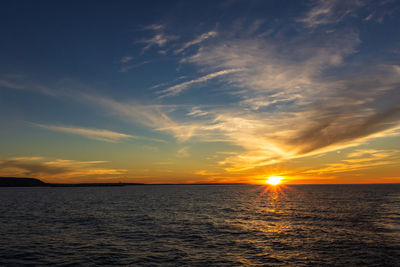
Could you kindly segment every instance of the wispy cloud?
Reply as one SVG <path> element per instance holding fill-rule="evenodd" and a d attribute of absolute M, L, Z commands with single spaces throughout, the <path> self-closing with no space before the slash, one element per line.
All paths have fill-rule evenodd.
<path fill-rule="evenodd" d="M 184 158 L 189 157 L 189 154 L 190 156 L 188 149 L 189 151 L 189 147 L 187 146 L 181 148 L 176 152 L 176 156 L 180 158 Z"/>
<path fill-rule="evenodd" d="M 111 177 L 121 175 L 126 173 L 127 170 L 96 167 L 96 166 L 107 162 L 103 161 L 82 161 L 59 159 L 52 160 L 41 157 L 17 157 L 1 160 L 0 161 L 0 176 L 30 177 L 43 178 L 54 178 L 54 182 L 58 180 L 65 181 L 65 179 L 71 179 L 83 177 L 93 178 L 94 179 L 104 177 L 102 176 Z"/>
<path fill-rule="evenodd" d="M 198 117 L 209 115 L 209 112 L 204 111 L 202 110 L 198 107 L 192 107 L 190 111 L 186 114 L 189 116 Z"/>
<path fill-rule="evenodd" d="M 221 139 L 242 147 L 243 151 L 227 157 L 219 163 L 229 171 L 250 169 L 259 166 L 274 164 L 286 160 L 358 145 L 374 138 L 386 136 L 399 125 L 400 117 L 398 102 L 400 96 L 396 92 L 400 85 L 398 66 L 379 64 L 372 66 L 366 65 L 356 70 L 346 61 L 349 55 L 357 53 L 357 47 L 360 43 L 358 35 L 354 30 L 342 30 L 332 32 L 313 31 L 301 36 L 295 36 L 288 40 L 277 38 L 226 38 L 221 42 L 202 44 L 201 48 L 193 54 L 185 57 L 181 62 L 197 66 L 203 71 L 218 73 L 220 69 L 235 70 L 229 75 L 215 75 L 220 83 L 230 84 L 230 93 L 243 99 L 236 104 L 242 108 L 226 107 L 205 107 L 200 110 L 195 108 L 187 112 L 187 116 L 208 115 L 201 120 L 197 120 L 197 129 L 192 135 L 209 132 Z M 187 87 L 211 78 L 207 75 L 200 78 L 173 86 L 159 92 L 163 96 L 177 95 Z M 339 75 L 337 70 L 348 70 L 351 75 Z M 326 12 L 336 12 L 331 4 L 327 4 Z M 317 20 L 315 15 L 314 23 L 329 23 Z M 386 101 L 386 106 L 378 105 L 382 101 Z M 358 6 L 351 4 L 348 9 Z M 317 6 L 322 10 L 324 6 Z"/>
<path fill-rule="evenodd" d="M 173 112 L 177 106 L 147 104 L 139 103 L 135 101 L 124 101 L 124 102 L 101 96 L 89 94 L 85 94 L 84 98 L 93 104 L 98 106 L 109 113 L 122 119 L 135 124 L 139 123 L 148 127 L 154 130 L 164 132 L 170 134 L 180 142 L 184 142 L 194 137 L 198 137 L 201 140 L 206 141 L 217 140 L 222 141 L 217 133 L 218 127 L 214 121 L 202 121 L 196 122 L 190 121 L 184 122 L 172 119 L 169 114 Z"/>
<path fill-rule="evenodd" d="M 211 172 L 208 170 L 199 170 L 197 171 L 193 174 L 204 176 L 211 176 L 219 174 L 215 172 Z"/>
<path fill-rule="evenodd" d="M 145 30 L 160 31 L 165 29 L 165 25 L 161 24 L 149 24 L 151 25 L 147 25 L 142 28 Z"/>
<path fill-rule="evenodd" d="M 84 136 L 88 138 L 107 142 L 116 142 L 120 141 L 124 139 L 134 138 L 138 138 L 138 137 L 131 135 L 121 133 L 102 129 L 79 128 L 78 127 L 64 126 L 47 125 L 41 124 L 34 124 L 40 127 L 54 131 L 57 131 L 66 133 L 79 135 Z"/>
<path fill-rule="evenodd" d="M 128 102 L 122 102 L 106 97 L 96 95 L 86 94 L 85 96 L 86 100 L 106 110 L 110 113 L 120 118 L 133 123 L 139 123 L 153 129 L 166 131 L 174 133 L 179 140 L 186 140 L 192 136 L 190 128 L 180 127 L 163 111 L 163 107 L 159 105 L 150 105 L 140 104 L 134 101 Z"/>
<path fill-rule="evenodd" d="M 377 59 L 367 62 L 358 60 L 359 47 L 362 41 L 354 27 L 341 27 L 332 31 L 320 30 L 318 26 L 338 23 L 353 15 L 350 11 L 363 6 L 363 2 L 349 1 L 342 5 L 343 1 L 316 1 L 309 11 L 297 20 L 310 28 L 299 34 L 291 30 L 290 37 L 284 32 L 276 32 L 272 35 L 256 35 L 262 22 L 252 23 L 253 28 L 244 33 L 233 30 L 219 31 L 213 42 L 204 42 L 209 38 L 216 36 L 216 32 L 209 32 L 180 45 L 175 56 L 181 57 L 180 63 L 196 67 L 203 76 L 187 81 L 153 86 L 166 88 L 157 92 L 158 98 L 145 103 L 127 99 L 122 100 L 94 94 L 80 94 L 80 98 L 94 106 L 100 107 L 104 114 L 110 114 L 134 124 L 141 124 L 153 130 L 170 134 L 180 142 L 191 140 L 206 141 L 211 140 L 228 142 L 235 146 L 235 151 L 218 161 L 219 166 L 230 172 L 239 172 L 283 162 L 287 160 L 314 155 L 361 144 L 373 139 L 392 135 L 400 124 L 400 66 Z M 166 97 L 177 96 L 192 87 L 201 85 L 213 79 L 229 88 L 223 92 L 235 97 L 229 104 L 212 106 L 202 103 L 190 104 L 190 94 L 185 99 L 185 105 L 171 106 L 162 104 Z M 72 133 L 109 142 L 115 142 L 134 137 L 130 135 L 102 130 L 49 125 L 48 129 Z M 152 31 L 153 37 L 144 41 L 146 50 L 152 47 L 176 50 L 176 45 L 168 47 L 170 40 L 163 25 L 152 25 L 147 28 Z M 24 89 L 28 86 L 3 82 L 3 86 Z M 347 164 L 355 158 L 349 158 L 339 164 Z M 298 31 L 305 30 L 302 26 L 296 25 Z M 200 49 L 187 49 L 196 44 Z M 359 159 L 355 164 L 365 164 Z M 341 166 L 333 166 L 338 170 Z"/>
<path fill-rule="evenodd" d="M 151 87 L 150 89 L 154 89 L 162 87 L 165 87 L 176 82 L 176 81 L 181 80 L 186 78 L 186 76 L 180 76 L 172 81 L 165 82 L 157 84 Z"/>
<path fill-rule="evenodd" d="M 220 76 L 229 74 L 240 71 L 239 69 L 226 69 L 228 70 L 223 70 L 208 74 L 199 78 L 184 82 L 167 88 L 158 92 L 161 96 L 160 97 L 162 98 L 170 96 L 174 96 L 179 94 L 186 89 L 193 85 L 203 83 Z"/>
<path fill-rule="evenodd" d="M 199 107 L 188 105 L 186 114 L 190 117 L 197 117 L 196 121 L 189 120 L 185 122 L 173 119 L 170 114 L 176 109 L 166 105 L 146 105 L 133 102 L 120 102 L 109 98 L 92 95 L 88 96 L 91 102 L 126 120 L 145 125 L 155 130 L 172 134 L 181 143 L 193 138 L 202 141 L 211 140 L 229 142 L 242 148 L 242 150 L 229 155 L 218 163 L 228 171 L 245 171 L 253 168 L 274 164 L 291 159 L 359 145 L 371 139 L 392 135 L 399 123 L 399 108 L 395 100 L 400 96 L 393 94 L 400 83 L 397 66 L 381 66 L 376 74 L 367 75 L 363 72 L 353 75 L 350 79 L 337 77 L 335 81 L 321 80 L 319 75 L 313 75 L 326 62 L 335 68 L 337 61 L 331 62 L 331 54 L 325 52 L 305 59 L 302 70 L 298 69 L 294 62 L 272 60 L 275 65 L 264 59 L 260 50 L 257 62 L 254 57 L 242 53 L 242 59 L 238 59 L 232 51 L 225 50 L 229 54 L 218 58 L 218 66 L 235 64 L 231 61 L 246 59 L 250 62 L 240 66 L 248 66 L 245 71 L 235 71 L 226 81 L 235 85 L 244 99 L 237 104 L 243 108 L 205 106 Z M 283 74 L 287 80 L 284 84 L 275 83 L 274 72 L 267 78 L 257 71 L 262 68 L 267 71 L 274 66 L 278 69 L 288 69 L 305 74 L 302 76 Z M 391 96 L 387 106 L 376 106 L 379 97 Z M 343 47 L 342 53 L 349 53 L 353 48 Z M 275 105 L 273 110 L 267 108 L 271 105 Z"/>
<path fill-rule="evenodd" d="M 108 130 L 103 129 L 85 128 L 66 126 L 47 125 L 41 124 L 33 124 L 35 125 L 49 130 L 56 131 L 84 136 L 88 138 L 108 142 L 115 143 L 125 139 L 138 139 L 151 141 L 158 142 L 164 142 L 163 140 L 141 136 L 126 134 Z"/>
<path fill-rule="evenodd" d="M 175 40 L 179 39 L 179 37 L 175 35 L 165 33 L 165 25 L 157 24 L 147 26 L 143 29 L 148 30 L 152 32 L 152 37 L 148 39 L 145 39 L 138 42 L 142 43 L 146 46 L 142 49 L 142 53 L 154 46 L 159 48 L 163 47 L 168 43 Z"/>
<path fill-rule="evenodd" d="M 286 137 L 284 138 L 289 144 L 298 149 L 297 153 L 301 154 L 332 145 L 349 141 L 355 142 L 356 140 L 396 127 L 400 119 L 400 106 L 396 105 L 382 110 L 374 110 L 368 111 L 359 109 L 357 113 L 352 113 L 349 109 L 348 112 L 336 110 L 327 110 L 323 108 L 316 109 L 313 115 L 315 121 L 309 121 L 303 128 L 298 130 L 295 137 Z"/>
<path fill-rule="evenodd" d="M 388 165 L 397 163 L 399 159 L 399 151 L 393 150 L 373 150 L 370 149 L 366 150 L 356 150 L 355 152 L 348 154 L 348 157 L 340 162 L 336 163 L 332 163 L 322 168 L 309 170 L 304 173 L 315 173 L 320 175 L 323 174 L 341 173 L 352 172 L 358 170 L 372 168 L 378 166 Z"/>
<path fill-rule="evenodd" d="M 177 107 L 159 104 L 145 104 L 130 100 L 120 101 L 99 95 L 79 92 L 79 100 L 101 108 L 104 114 L 110 114 L 135 124 L 139 123 L 154 130 L 170 134 L 180 142 L 185 142 L 191 139 L 201 141 L 222 141 L 231 143 L 240 148 L 218 161 L 220 166 L 231 172 L 244 171 L 259 167 L 278 163 L 286 160 L 358 145 L 371 139 L 390 135 L 399 124 L 399 104 L 400 67 L 396 66 L 376 64 L 372 69 L 365 65 L 362 70 L 352 71 L 352 76 L 341 76 L 325 77 L 323 71 L 345 66 L 346 56 L 356 52 L 356 47 L 359 42 L 357 35 L 351 32 L 345 32 L 340 40 L 332 45 L 328 39 L 326 46 L 316 46 L 308 41 L 295 40 L 287 48 L 283 45 L 278 48 L 274 43 L 267 40 L 225 40 L 224 44 L 217 43 L 204 47 L 183 61 L 210 71 L 211 74 L 167 88 L 171 92 L 180 92 L 193 85 L 216 78 L 231 85 L 231 93 L 241 98 L 238 102 L 227 106 L 189 105 L 180 108 L 188 117 L 184 119 L 175 119 L 173 114 Z M 145 138 L 126 134 L 104 130 L 67 126 L 41 125 L 50 130 L 70 133 L 108 142 L 116 142 L 133 138 Z M 291 60 L 292 53 L 303 56 L 295 60 Z"/>
<path fill-rule="evenodd" d="M 353 32 L 349 31 L 340 34 L 336 33 L 322 37 L 323 44 L 316 44 L 311 40 L 316 38 L 320 39 L 321 37 L 317 35 L 311 35 L 309 40 L 302 38 L 293 38 L 290 43 L 283 45 L 286 40 L 273 40 L 253 38 L 239 40 L 235 39 L 228 40 L 208 46 L 204 46 L 201 50 L 183 60 L 184 63 L 192 63 L 203 68 L 207 67 L 213 70 L 218 69 L 233 69 L 240 70 L 235 75 L 227 77 L 225 81 L 235 84 L 240 88 L 245 88 L 247 92 L 256 90 L 264 92 L 271 92 L 276 93 L 280 92 L 282 97 L 287 97 L 287 93 L 310 93 L 310 91 L 316 91 L 320 84 L 316 78 L 322 71 L 342 64 L 344 57 L 355 52 L 355 48 L 359 41 L 358 36 Z M 282 88 L 286 91 L 281 92 Z"/>
<path fill-rule="evenodd" d="M 121 68 L 120 67 L 120 72 L 127 72 L 132 69 L 139 67 L 146 64 L 151 63 L 151 61 L 149 60 L 147 61 L 145 61 L 134 64 L 123 64 Z M 131 61 L 126 62 L 128 63 Z"/>
<path fill-rule="evenodd" d="M 348 18 L 357 18 L 360 15 L 365 17 L 358 18 L 364 21 L 375 21 L 379 23 L 383 22 L 385 17 L 391 15 L 399 10 L 398 2 L 394 1 L 381 1 L 359 0 L 332 0 L 328 1 L 320 0 L 311 1 L 311 7 L 304 15 L 296 20 L 300 22 L 309 28 L 314 29 L 320 26 L 339 24 Z M 367 12 L 368 16 L 365 16 Z"/>
<path fill-rule="evenodd" d="M 210 38 L 215 37 L 216 37 L 218 33 L 215 31 L 209 31 L 199 36 L 193 40 L 188 42 L 184 43 L 181 48 L 178 49 L 173 53 L 178 54 L 182 52 L 186 49 L 192 46 L 197 45 Z"/>
<path fill-rule="evenodd" d="M 337 23 L 343 20 L 346 16 L 350 16 L 355 14 L 355 10 L 365 5 L 365 1 L 357 0 L 331 0 L 329 1 L 319 0 L 313 2 L 313 6 L 303 17 L 297 20 L 309 27 L 316 27 L 320 25 L 327 24 Z"/>
<path fill-rule="evenodd" d="M 131 61 L 132 59 L 133 61 L 133 57 L 131 56 L 125 56 L 121 58 L 120 62 L 123 63 L 127 63 Z"/>
<path fill-rule="evenodd" d="M 17 76 L 18 77 L 0 77 L 0 87 L 2 87 L 10 89 L 23 90 L 37 92 L 43 94 L 52 96 L 56 96 L 57 94 L 56 90 L 51 89 L 51 88 L 28 81 L 25 77 L 21 77 Z"/>

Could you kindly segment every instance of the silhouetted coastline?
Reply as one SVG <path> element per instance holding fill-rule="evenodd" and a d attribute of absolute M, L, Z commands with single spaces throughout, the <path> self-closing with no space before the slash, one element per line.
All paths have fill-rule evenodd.
<path fill-rule="evenodd" d="M 123 182 L 115 183 L 75 183 L 71 184 L 65 183 L 47 183 L 40 180 L 36 178 L 31 178 L 23 177 L 25 178 L 13 177 L 0 177 L 0 187 L 95 187 L 120 186 L 143 185 L 246 185 L 246 183 L 196 183 L 192 184 L 176 183 L 159 183 L 155 184 L 135 183 L 121 183 Z"/>
<path fill-rule="evenodd" d="M 25 178 L 7 177 L 1 177 L 0 180 L 0 186 L 3 187 L 34 187 L 43 186 L 47 186 L 50 185 L 38 179 L 34 178 Z"/>
<path fill-rule="evenodd" d="M 55 183 L 47 183 L 40 180 L 36 178 L 29 178 L 7 177 L 0 177 L 0 187 L 88 187 L 111 186 L 116 186 L 139 185 L 145 185 L 142 183 L 79 183 L 75 184 Z"/>

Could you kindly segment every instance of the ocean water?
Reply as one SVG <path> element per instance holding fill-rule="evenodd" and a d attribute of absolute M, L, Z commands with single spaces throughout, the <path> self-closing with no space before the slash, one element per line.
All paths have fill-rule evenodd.
<path fill-rule="evenodd" d="M 37 188 L 0 188 L 0 266 L 36 265 L 70 266 L 128 265 L 140 266 L 400 266 L 400 185 L 326 185 L 286 186 L 276 190 L 264 186 L 244 185 L 150 185 L 144 186 L 109 187 Z"/>

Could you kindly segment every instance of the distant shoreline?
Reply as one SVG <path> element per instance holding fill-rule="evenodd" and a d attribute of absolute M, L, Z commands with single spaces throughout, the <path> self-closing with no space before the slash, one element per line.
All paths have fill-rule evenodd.
<path fill-rule="evenodd" d="M 28 178 L 8 177 L 0 177 L 0 187 L 101 187 L 116 186 L 139 185 L 146 185 L 143 183 L 78 183 L 74 184 L 58 183 L 47 183 L 40 180 L 36 178 Z"/>
<path fill-rule="evenodd" d="M 125 183 L 121 182 L 115 183 L 70 183 L 72 184 L 64 183 L 48 183 L 44 182 L 39 179 L 35 178 L 30 178 L 8 177 L 0 177 L 0 187 L 110 187 L 127 186 L 140 185 L 138 186 L 147 185 L 247 185 L 247 183 L 204 183 L 186 184 L 182 184 L 160 183 L 156 184 L 134 183 Z"/>
<path fill-rule="evenodd" d="M 123 182 L 113 183 L 59 183 L 48 183 L 44 182 L 39 179 L 35 178 L 4 177 L 0 177 L 0 187 L 111 187 L 130 186 L 163 185 L 260 185 L 262 184 L 239 183 L 190 183 L 192 184 L 184 183 L 159 183 L 155 184 L 137 183 L 127 183 Z M 309 186 L 313 185 L 315 186 L 338 185 L 385 185 L 394 184 L 396 185 L 400 183 L 360 183 L 358 184 L 287 184 L 287 186 L 301 186 L 305 185 Z"/>

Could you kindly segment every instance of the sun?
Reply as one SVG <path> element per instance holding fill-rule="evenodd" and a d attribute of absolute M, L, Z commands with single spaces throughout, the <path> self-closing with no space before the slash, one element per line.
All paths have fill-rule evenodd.
<path fill-rule="evenodd" d="M 283 179 L 283 177 L 279 176 L 269 176 L 267 180 L 265 181 L 267 184 L 275 186 L 281 184 Z"/>

